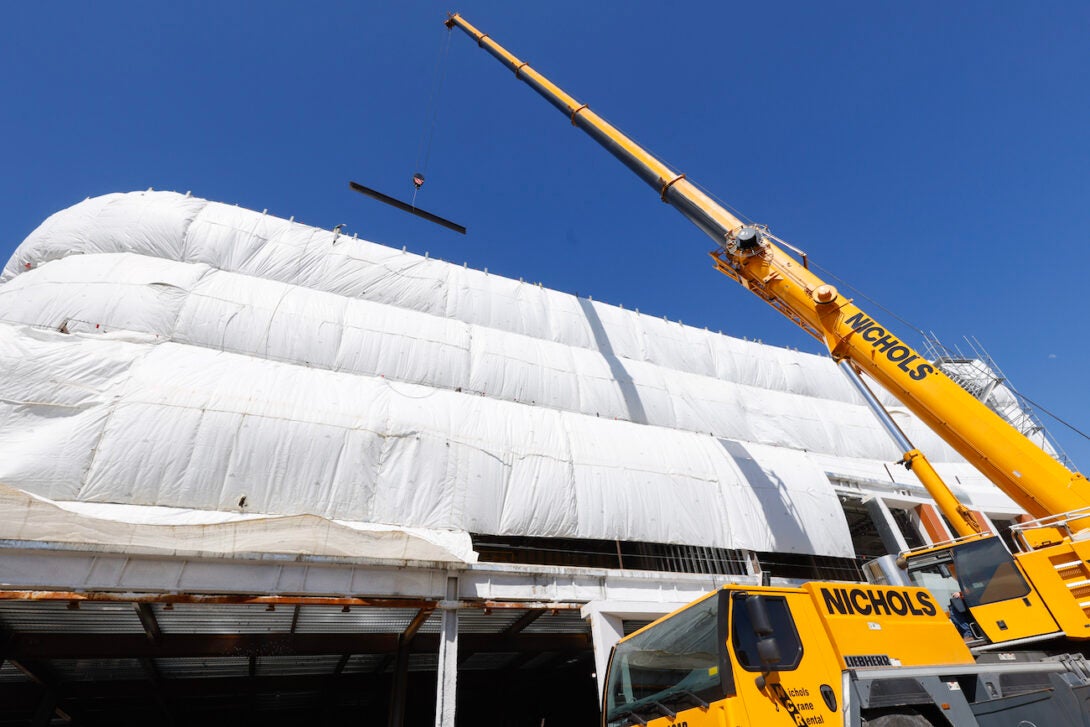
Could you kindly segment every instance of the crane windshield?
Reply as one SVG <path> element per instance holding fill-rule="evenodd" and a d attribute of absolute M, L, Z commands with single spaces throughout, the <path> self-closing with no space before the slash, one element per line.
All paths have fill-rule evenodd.
<path fill-rule="evenodd" d="M 913 584 L 930 589 L 940 603 L 944 603 L 958 592 L 968 608 L 1025 596 L 1031 589 L 999 537 L 985 537 L 909 559 L 908 571 Z"/>
<path fill-rule="evenodd" d="M 634 724 L 720 699 L 724 696 L 723 684 L 729 684 L 729 666 L 724 649 L 725 635 L 719 619 L 720 596 L 713 595 L 618 644 L 612 655 L 605 698 L 606 724 L 612 727 Z"/>

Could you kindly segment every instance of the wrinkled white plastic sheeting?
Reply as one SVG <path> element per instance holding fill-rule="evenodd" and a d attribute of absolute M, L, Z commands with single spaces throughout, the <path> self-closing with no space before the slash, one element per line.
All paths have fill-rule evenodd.
<path fill-rule="evenodd" d="M 70 331 L 121 331 L 145 333 L 160 339 L 336 371 L 372 375 L 557 409 L 811 451 L 861 457 L 894 457 L 888 437 L 873 425 L 859 405 L 667 369 L 655 365 L 413 311 L 211 269 L 203 264 L 187 264 L 127 254 L 87 254 L 51 262 L 0 286 L 0 308 L 10 320 Z M 719 368 L 731 370 L 735 378 L 756 379 L 736 372 L 773 366 L 770 360 L 741 356 L 751 344 L 723 338 L 717 352 L 730 357 Z M 812 356 L 810 361 L 785 361 L 783 369 L 810 385 L 803 364 L 822 360 Z M 781 352 L 801 360 L 799 354 L 774 348 L 767 358 Z M 836 371 L 814 365 L 817 374 Z"/>
<path fill-rule="evenodd" d="M 0 354 L 14 373 L 1 381 L 0 480 L 56 500 L 234 510 L 244 495 L 250 511 L 275 514 L 311 513 L 345 520 L 502 534 L 626 539 L 848 556 L 853 554 L 843 514 L 821 468 L 803 451 L 888 461 L 898 454 L 827 359 L 749 343 L 342 236 L 244 210 L 168 193 L 137 193 L 92 199 L 52 216 L 19 247 L 0 279 L 0 317 L 64 333 L 9 325 L 0 328 Z M 938 461 L 954 455 L 911 419 L 908 433 Z"/>
<path fill-rule="evenodd" d="M 0 310 L 8 310 L 3 319 L 71 329 L 96 326 L 151 333 L 162 338 L 245 354 L 483 394 L 489 397 L 823 453 L 888 460 L 900 455 L 835 367 L 825 358 L 741 341 L 586 300 L 342 237 L 335 249 L 332 234 L 293 223 L 266 245 L 297 253 L 283 239 L 310 240 L 320 233 L 322 250 L 335 257 L 361 250 L 366 258 L 380 258 L 388 276 L 405 283 L 401 271 L 425 265 L 406 286 L 415 290 L 422 280 L 431 300 L 414 292 L 411 309 L 376 301 L 401 300 L 390 280 L 362 291 L 363 300 L 292 284 L 155 258 L 86 253 L 38 267 L 0 287 Z M 208 208 L 188 228 L 185 244 L 175 244 L 173 252 L 228 265 L 237 253 L 225 231 L 233 230 L 241 248 L 251 245 L 248 229 L 272 225 L 267 216 L 206 202 Z M 49 260 L 62 246 L 55 241 L 69 226 L 56 218 L 99 200 L 92 200 L 52 218 L 18 250 L 4 275 L 15 275 L 29 261 Z M 908 434 L 935 462 L 961 460 L 946 444 L 896 403 L 890 407 Z M 121 241 L 110 227 L 74 252 L 116 248 L 134 242 L 137 226 Z M 137 208 L 141 220 L 154 215 L 139 205 L 143 195 L 124 195 L 114 205 Z M 528 311 L 496 328 L 487 323 L 499 309 Z M 438 308 L 431 299 L 442 299 L 456 314 L 419 312 Z M 163 202 L 188 207 L 194 200 L 167 194 Z M 208 240 L 192 240 L 200 231 L 213 238 L 221 252 L 218 261 Z M 139 248 L 149 254 L 171 246 L 148 243 Z M 366 264 L 360 278 L 382 279 Z M 455 302 L 463 294 L 478 304 Z M 233 228 L 215 216 L 228 216 Z M 280 265 L 280 276 L 293 279 Z"/>
<path fill-rule="evenodd" d="M 229 555 L 249 553 L 273 553 L 356 558 L 364 554 L 371 559 L 402 562 L 476 562 L 469 535 L 463 532 L 429 530 L 330 520 L 307 514 L 277 517 L 154 507 L 73 502 L 58 503 L 0 484 L 0 539 L 120 547 L 130 552 L 183 553 Z"/>
<path fill-rule="evenodd" d="M 631 539 L 842 555 L 842 518 L 821 473 L 811 466 L 762 491 L 746 482 L 724 442 L 711 436 L 598 418 L 381 379 L 313 369 L 171 343 L 156 344 L 0 325 L 0 365 L 15 374 L 0 381 L 0 481 L 54 500 L 237 511 L 244 500 L 247 510 L 268 514 L 310 513 L 327 518 L 477 532 Z M 769 508 L 772 501 L 793 502 L 791 508 Z"/>

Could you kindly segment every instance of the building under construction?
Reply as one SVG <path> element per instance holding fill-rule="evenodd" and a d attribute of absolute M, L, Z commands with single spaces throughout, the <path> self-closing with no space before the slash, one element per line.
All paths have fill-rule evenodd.
<path fill-rule="evenodd" d="M 152 191 L 92 198 L 49 218 L 17 249 L 0 278 L 0 659 L 0 724 L 296 723 L 301 719 L 425 725 L 445 716 L 508 725 L 592 725 L 598 718 L 597 693 L 608 651 L 621 635 L 725 582 L 815 578 L 857 580 L 869 559 L 949 537 L 949 530 L 911 474 L 893 463 L 902 455 L 831 359 L 731 337 L 260 213 L 179 194 Z M 883 405 L 965 502 L 999 532 L 1021 514 L 1015 505 L 897 402 L 881 394 Z M 977 390 L 1015 420 L 1025 415 L 1004 385 L 991 380 Z"/>

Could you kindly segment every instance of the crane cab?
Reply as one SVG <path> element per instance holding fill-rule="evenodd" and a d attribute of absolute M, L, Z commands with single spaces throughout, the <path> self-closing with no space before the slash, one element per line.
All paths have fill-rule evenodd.
<path fill-rule="evenodd" d="M 603 727 L 696 727 L 747 724 L 840 724 L 842 671 L 810 594 L 801 589 L 725 587 L 623 639 L 612 652 L 603 700 Z"/>

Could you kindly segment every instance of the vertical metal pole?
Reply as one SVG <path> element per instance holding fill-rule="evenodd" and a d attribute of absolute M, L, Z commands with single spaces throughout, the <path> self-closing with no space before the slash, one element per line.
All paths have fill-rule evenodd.
<path fill-rule="evenodd" d="M 435 727 L 454 727 L 455 721 L 458 652 L 458 577 L 447 577 L 446 598 L 439 606 L 443 610 L 441 627 L 437 674 L 437 691 L 435 717 Z"/>

